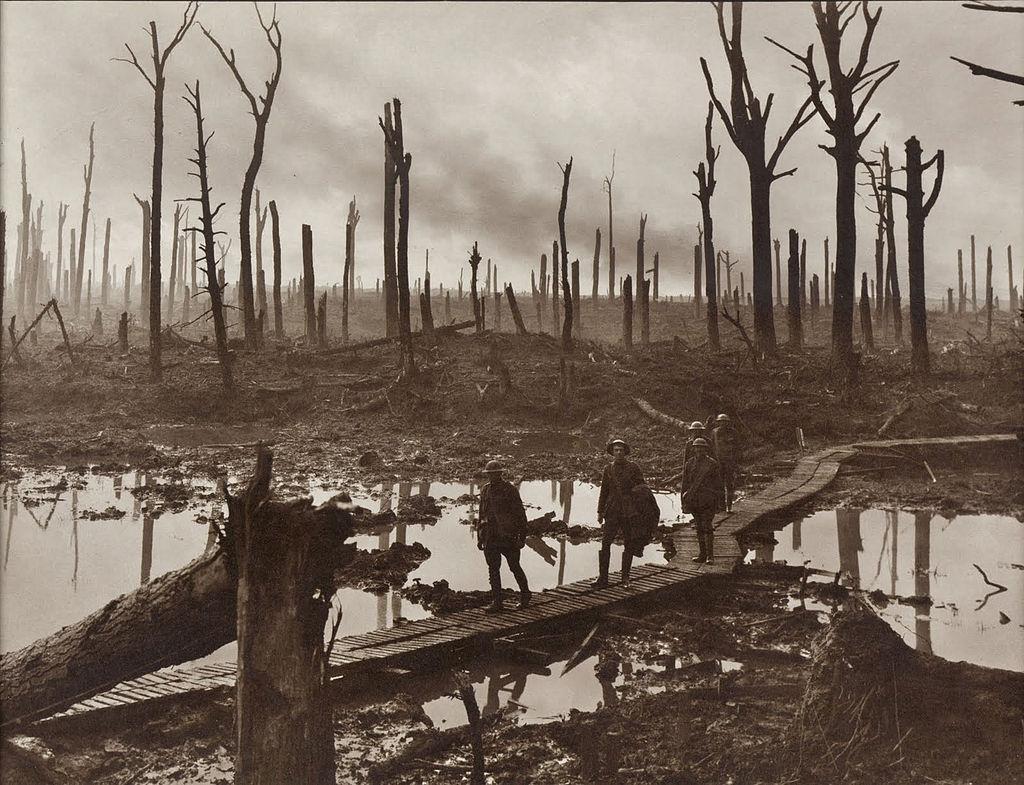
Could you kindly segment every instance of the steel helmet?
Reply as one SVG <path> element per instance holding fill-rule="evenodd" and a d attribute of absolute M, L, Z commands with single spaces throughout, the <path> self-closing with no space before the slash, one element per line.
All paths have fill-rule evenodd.
<path fill-rule="evenodd" d="M 612 453 L 613 449 L 616 445 L 620 445 L 624 448 L 625 454 L 630 454 L 630 448 L 628 444 L 623 439 L 619 438 L 615 438 L 610 441 L 606 447 L 606 452 L 610 454 Z"/>
<path fill-rule="evenodd" d="M 484 473 L 501 473 L 504 469 L 503 465 L 499 461 L 495 460 L 489 460 L 484 469 Z"/>
<path fill-rule="evenodd" d="M 691 431 L 700 430 L 704 430 L 705 428 L 704 424 L 699 421 L 694 421 L 688 426 L 687 430 Z"/>

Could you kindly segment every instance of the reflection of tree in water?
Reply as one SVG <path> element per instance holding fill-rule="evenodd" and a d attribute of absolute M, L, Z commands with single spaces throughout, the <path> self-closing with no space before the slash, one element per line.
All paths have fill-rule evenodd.
<path fill-rule="evenodd" d="M 840 571 L 850 576 L 853 587 L 860 588 L 859 555 L 863 549 L 860 527 L 861 510 L 857 509 L 841 508 L 836 510 L 838 546 Z"/>
<path fill-rule="evenodd" d="M 898 512 L 895 510 L 886 510 L 886 516 L 887 524 L 890 528 L 892 533 L 891 562 L 890 594 L 895 596 L 897 592 L 898 558 Z"/>
<path fill-rule="evenodd" d="M 919 597 L 930 596 L 930 533 L 932 513 L 927 511 L 914 513 L 914 594 Z M 932 647 L 929 608 L 915 610 L 915 624 L 916 648 L 919 652 L 932 654 Z"/>
<path fill-rule="evenodd" d="M 563 520 L 567 526 L 571 524 L 571 518 L 572 502 L 574 486 L 574 482 L 570 480 L 564 480 L 559 482 L 559 502 L 562 506 L 563 514 Z"/>
<path fill-rule="evenodd" d="M 8 523 L 5 550 L 4 567 L 6 570 L 10 554 L 14 521 L 17 516 L 18 496 L 15 488 L 5 483 L 5 500 L 8 513 Z"/>
<path fill-rule="evenodd" d="M 149 582 L 151 577 L 153 548 L 153 518 L 150 512 L 150 505 L 148 497 L 143 505 L 143 527 L 142 544 L 140 585 Z M 144 481 L 144 485 L 148 487 L 150 483 L 150 476 L 146 475 Z"/>
<path fill-rule="evenodd" d="M 77 582 L 79 562 L 78 521 L 78 498 L 77 489 L 72 489 L 72 499 L 71 503 L 72 519 L 72 535 L 74 556 L 73 569 L 73 574 L 71 579 L 71 583 L 74 591 L 77 591 Z"/>

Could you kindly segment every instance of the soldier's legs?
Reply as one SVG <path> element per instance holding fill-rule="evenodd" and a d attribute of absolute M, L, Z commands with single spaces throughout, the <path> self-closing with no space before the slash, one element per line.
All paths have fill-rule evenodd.
<path fill-rule="evenodd" d="M 622 583 L 629 583 L 630 571 L 634 552 L 630 540 L 626 540 L 621 558 L 621 579 Z"/>
<path fill-rule="evenodd" d="M 603 524 L 602 540 L 599 555 L 599 577 L 595 584 L 599 586 L 607 584 L 610 566 L 610 554 L 611 546 L 614 542 L 619 532 L 619 521 L 615 518 L 607 517 Z"/>
<path fill-rule="evenodd" d="M 487 564 L 489 581 L 493 596 L 493 608 L 499 608 L 502 606 L 502 591 L 500 570 L 502 555 L 501 550 L 495 547 L 486 547 L 484 550 L 485 559 Z"/>
<path fill-rule="evenodd" d="M 527 577 L 521 566 L 520 559 L 520 549 L 516 548 L 505 548 L 502 552 L 513 576 L 516 580 L 519 588 L 522 595 L 528 597 L 530 594 Z"/>
<path fill-rule="evenodd" d="M 709 518 L 709 513 L 705 510 L 693 510 L 694 522 L 698 544 L 698 555 L 691 560 L 695 562 L 704 562 L 707 558 L 707 543 L 706 530 L 710 523 Z"/>
<path fill-rule="evenodd" d="M 736 466 L 732 463 L 723 463 L 721 466 L 723 479 L 723 483 L 725 487 L 725 503 L 727 511 L 731 511 L 735 489 L 736 473 Z"/>

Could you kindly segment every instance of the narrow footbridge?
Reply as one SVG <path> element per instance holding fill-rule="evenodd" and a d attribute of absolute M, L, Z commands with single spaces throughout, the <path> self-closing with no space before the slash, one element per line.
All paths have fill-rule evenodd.
<path fill-rule="evenodd" d="M 696 534 L 689 528 L 674 535 L 676 554 L 670 562 L 659 565 L 649 564 L 633 568 L 629 585 L 620 585 L 613 573 L 611 586 L 595 589 L 590 578 L 536 593 L 530 607 L 491 616 L 475 608 L 337 640 L 330 656 L 331 678 L 362 671 L 416 667 L 448 667 L 492 648 L 495 641 L 520 633 L 583 622 L 628 603 L 643 600 L 704 576 L 731 573 L 743 559 L 735 536 L 765 517 L 784 513 L 826 487 L 837 476 L 842 462 L 862 452 L 916 447 L 953 448 L 1014 443 L 1017 436 L 1007 434 L 875 441 L 830 448 L 798 459 L 790 476 L 777 480 L 753 496 L 736 501 L 731 512 L 717 516 L 714 564 L 695 564 L 690 561 L 697 551 Z M 170 667 L 124 682 L 80 702 L 53 717 L 116 709 L 137 703 L 234 684 L 235 664 L 229 662 L 205 665 Z"/>

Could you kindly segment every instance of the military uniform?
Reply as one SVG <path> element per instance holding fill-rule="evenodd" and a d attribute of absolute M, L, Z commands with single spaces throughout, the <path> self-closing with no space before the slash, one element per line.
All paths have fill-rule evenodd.
<path fill-rule="evenodd" d="M 646 483 L 639 467 L 631 461 L 623 460 L 608 464 L 603 471 L 597 510 L 599 516 L 604 515 L 602 543 L 599 558 L 599 572 L 601 580 L 606 581 L 610 565 L 610 547 L 620 534 L 625 542 L 621 567 L 623 580 L 628 580 L 633 554 L 644 547 L 642 541 L 638 541 L 638 520 L 639 513 L 634 496 L 633 489 Z"/>
<path fill-rule="evenodd" d="M 478 547 L 483 550 L 488 568 L 489 581 L 494 597 L 495 606 L 501 608 L 501 586 L 500 567 L 503 556 L 516 580 L 525 604 L 529 599 L 530 593 L 526 576 L 520 564 L 520 552 L 525 543 L 527 517 L 518 489 L 509 482 L 496 476 L 481 489 L 478 537 Z"/>
<path fill-rule="evenodd" d="M 733 495 L 734 495 L 740 450 L 740 441 L 738 433 L 730 422 L 721 422 L 714 429 L 711 440 L 715 458 L 719 462 L 724 486 L 726 510 L 731 510 Z"/>
<path fill-rule="evenodd" d="M 698 538 L 699 550 L 697 561 L 711 561 L 713 557 L 713 518 L 722 501 L 723 489 L 722 475 L 719 463 L 709 455 L 698 454 L 686 462 L 683 472 L 681 501 L 683 509 L 693 515 Z"/>

